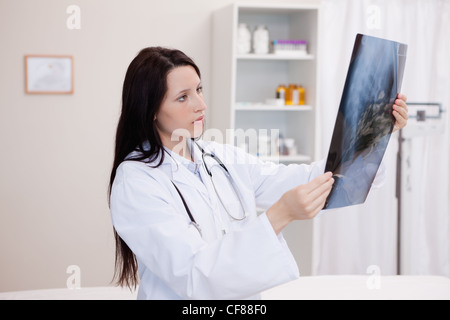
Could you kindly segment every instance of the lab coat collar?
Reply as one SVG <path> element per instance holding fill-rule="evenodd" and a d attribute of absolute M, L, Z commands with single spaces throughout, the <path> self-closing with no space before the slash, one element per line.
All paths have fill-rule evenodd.
<path fill-rule="evenodd" d="M 174 170 L 178 169 L 177 168 L 177 162 L 180 162 L 186 165 L 193 164 L 197 165 L 199 167 L 203 165 L 202 148 L 206 153 L 210 153 L 214 154 L 214 151 L 210 149 L 208 144 L 201 140 L 192 141 L 194 140 L 188 140 L 188 147 L 192 156 L 193 162 L 177 154 L 166 148 L 165 147 L 166 152 L 165 156 L 164 163 L 169 163 L 175 166 Z M 204 159 L 209 167 L 219 164 L 217 162 L 209 158 Z M 172 156 L 172 158 L 169 157 Z"/>
<path fill-rule="evenodd" d="M 197 168 L 200 172 L 203 181 L 208 178 L 206 171 L 204 168 L 203 163 L 202 153 L 200 149 L 196 144 L 203 148 L 206 153 L 215 153 L 210 149 L 208 144 L 201 140 L 191 141 L 193 140 L 188 140 L 188 147 L 190 148 L 193 159 L 193 163 L 187 159 L 164 147 L 164 158 L 160 168 L 169 175 L 169 178 L 177 185 L 195 183 L 199 190 L 202 190 L 207 197 L 207 191 L 203 183 L 198 179 L 192 179 L 192 177 L 189 173 L 187 168 L 183 168 L 180 166 L 197 166 Z M 126 159 L 130 160 L 142 153 L 137 149 L 129 154 Z M 219 164 L 209 157 L 205 160 L 209 168 Z M 148 165 L 153 166 L 161 161 L 161 154 L 159 154 L 157 158 Z M 147 151 L 150 147 L 150 143 L 147 141 L 142 144 L 142 148 Z"/>
<path fill-rule="evenodd" d="M 184 170 L 180 170 L 180 166 L 184 166 L 187 170 L 191 171 L 198 172 L 202 165 L 202 159 L 201 154 L 199 155 L 197 151 L 199 149 L 191 142 L 193 141 L 189 140 L 188 145 L 188 152 L 192 155 L 193 161 L 189 160 L 175 152 L 167 148 L 164 148 L 165 152 L 163 165 L 169 164 L 172 169 L 172 174 L 175 180 L 177 176 Z"/>
<path fill-rule="evenodd" d="M 164 157 L 163 161 L 160 165 L 169 165 L 173 166 L 172 171 L 177 171 L 180 163 L 187 165 L 190 161 L 167 148 L 163 147 Z M 135 158 L 139 157 L 142 153 L 137 145 L 134 151 L 127 155 L 126 160 L 132 160 Z M 202 161 L 201 152 L 198 154 L 199 149 L 195 146 L 194 150 L 195 154 L 193 155 L 194 159 L 194 164 L 201 164 Z M 158 154 L 158 156 L 148 165 L 153 166 L 161 161 L 162 154 Z M 149 141 L 142 142 L 142 147 L 145 151 L 150 149 L 150 145 Z M 189 140 L 188 145 L 191 151 L 194 146 L 191 140 Z"/>

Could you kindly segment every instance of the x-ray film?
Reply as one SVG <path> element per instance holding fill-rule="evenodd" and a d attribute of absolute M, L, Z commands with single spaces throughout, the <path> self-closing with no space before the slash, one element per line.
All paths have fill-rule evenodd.
<path fill-rule="evenodd" d="M 325 172 L 332 171 L 335 182 L 323 209 L 339 208 L 364 203 L 366 199 L 383 157 L 391 135 L 395 121 L 392 114 L 394 102 L 401 87 L 406 57 L 407 45 L 388 40 L 365 35 L 357 34 L 339 108 L 325 168 Z"/>

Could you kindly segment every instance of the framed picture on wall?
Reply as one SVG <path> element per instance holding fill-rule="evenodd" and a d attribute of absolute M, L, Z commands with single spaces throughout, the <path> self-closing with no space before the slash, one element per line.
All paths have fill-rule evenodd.
<path fill-rule="evenodd" d="M 73 94 L 74 90 L 73 83 L 73 57 L 68 55 L 25 55 L 25 90 L 27 94 Z"/>

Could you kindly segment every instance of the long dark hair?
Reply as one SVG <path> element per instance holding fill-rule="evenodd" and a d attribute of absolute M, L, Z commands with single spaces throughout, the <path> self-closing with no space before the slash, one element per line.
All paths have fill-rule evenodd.
<path fill-rule="evenodd" d="M 154 162 L 160 155 L 160 160 L 154 167 L 158 167 L 164 160 L 163 146 L 154 122 L 154 119 L 167 91 L 167 75 L 173 69 L 180 66 L 193 66 L 200 79 L 200 71 L 192 59 L 179 50 L 157 47 L 149 47 L 141 50 L 129 65 L 123 84 L 122 101 L 122 108 L 116 131 L 114 159 L 109 182 L 108 201 L 110 201 L 111 191 L 118 167 L 132 151 L 139 151 L 136 156 L 131 159 L 135 161 Z M 115 252 L 115 263 L 114 278 L 120 286 L 136 287 L 138 283 L 137 262 L 135 255 L 113 227 L 116 247 Z M 149 143 L 149 147 L 144 148 L 145 143 Z"/>

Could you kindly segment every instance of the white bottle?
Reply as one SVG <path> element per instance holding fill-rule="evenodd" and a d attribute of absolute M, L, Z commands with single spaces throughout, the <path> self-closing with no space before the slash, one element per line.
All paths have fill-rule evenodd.
<path fill-rule="evenodd" d="M 289 155 L 296 155 L 297 153 L 297 149 L 295 144 L 295 140 L 291 138 L 287 138 L 284 140 L 285 146 L 287 149 L 288 156 Z"/>
<path fill-rule="evenodd" d="M 269 53 L 269 34 L 267 28 L 263 25 L 258 25 L 253 34 L 253 52 L 256 54 L 265 54 Z"/>
<path fill-rule="evenodd" d="M 250 53 L 251 49 L 251 33 L 246 23 L 241 23 L 238 25 L 237 34 L 237 53 L 240 54 L 245 54 Z"/>

